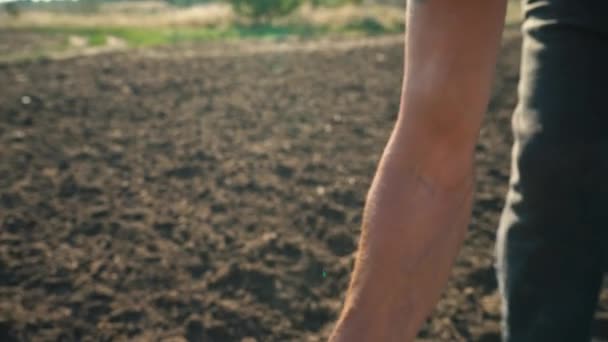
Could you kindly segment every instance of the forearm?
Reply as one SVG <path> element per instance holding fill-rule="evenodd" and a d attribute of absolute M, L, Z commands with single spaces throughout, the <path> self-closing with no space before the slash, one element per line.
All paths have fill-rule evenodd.
<path fill-rule="evenodd" d="M 469 220 L 473 189 L 473 152 L 483 114 L 489 98 L 491 82 L 499 45 L 506 0 L 410 0 L 408 4 L 408 23 L 402 101 L 398 121 L 382 158 L 367 199 L 357 259 L 342 313 L 330 342 L 381 341 L 412 341 L 421 325 L 436 303 L 450 273 L 451 266 L 464 237 Z"/>
<path fill-rule="evenodd" d="M 395 133 L 387 148 L 369 193 L 364 216 L 364 223 L 355 268 L 342 314 L 331 341 L 411 341 L 422 323 L 434 306 L 447 279 L 451 265 L 464 236 L 469 218 L 472 193 L 472 170 L 469 163 L 469 171 L 458 181 L 454 180 L 450 187 L 446 187 L 418 172 L 415 161 L 405 162 L 393 152 L 399 133 Z M 452 161 L 446 161 L 445 168 Z"/>

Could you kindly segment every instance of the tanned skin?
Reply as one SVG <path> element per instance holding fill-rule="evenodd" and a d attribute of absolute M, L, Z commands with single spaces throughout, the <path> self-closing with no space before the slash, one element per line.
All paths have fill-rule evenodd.
<path fill-rule="evenodd" d="M 368 342 L 413 341 L 419 329 L 436 304 L 445 285 L 469 223 L 474 183 L 473 176 L 474 150 L 483 116 L 488 102 L 504 21 L 506 0 L 411 0 L 408 5 L 404 79 L 399 116 L 383 154 L 367 198 L 357 258 L 342 312 L 330 338 L 330 342 Z"/>

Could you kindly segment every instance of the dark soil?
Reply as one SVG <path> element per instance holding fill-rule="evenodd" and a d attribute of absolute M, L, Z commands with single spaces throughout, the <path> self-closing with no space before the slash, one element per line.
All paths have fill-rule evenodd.
<path fill-rule="evenodd" d="M 193 57 L 147 58 L 137 54 L 113 54 L 62 60 L 0 65 L 0 330 L 0 340 L 47 341 L 254 341 L 321 340 L 327 337 L 341 304 L 353 261 L 365 194 L 398 109 L 404 46 L 398 43 L 354 48 L 266 53 L 245 56 Z M 477 150 L 479 184 L 470 232 L 442 301 L 420 336 L 429 341 L 498 341 L 499 316 L 492 257 L 494 234 L 506 189 L 509 171 L 510 115 L 515 104 L 519 57 L 519 37 L 515 33 L 505 40 L 494 93 Z"/>

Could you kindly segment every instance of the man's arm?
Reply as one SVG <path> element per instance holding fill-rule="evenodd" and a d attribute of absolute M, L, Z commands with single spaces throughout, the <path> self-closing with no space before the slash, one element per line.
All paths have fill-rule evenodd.
<path fill-rule="evenodd" d="M 342 313 L 331 337 L 331 342 L 376 341 L 412 341 L 420 327 L 435 305 L 445 284 L 469 223 L 473 189 L 473 170 L 474 148 L 489 96 L 504 20 L 506 0 L 409 0 L 404 81 L 399 117 L 382 157 L 367 199 L 357 258 Z"/>

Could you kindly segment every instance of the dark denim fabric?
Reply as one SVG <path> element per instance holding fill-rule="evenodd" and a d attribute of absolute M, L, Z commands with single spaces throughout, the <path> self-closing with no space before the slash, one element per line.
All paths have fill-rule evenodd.
<path fill-rule="evenodd" d="M 514 137 L 510 186 L 497 237 L 497 270 L 500 290 L 503 297 L 503 322 L 504 340 L 508 342 L 590 341 L 590 327 L 605 266 L 608 241 L 608 0 L 556 0 L 534 1 L 527 0 L 524 5 L 523 41 L 519 101 L 512 120 Z"/>

